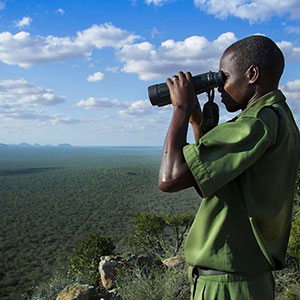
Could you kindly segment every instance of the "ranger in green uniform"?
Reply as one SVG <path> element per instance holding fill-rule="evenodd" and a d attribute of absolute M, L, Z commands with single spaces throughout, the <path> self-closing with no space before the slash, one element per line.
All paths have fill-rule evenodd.
<path fill-rule="evenodd" d="M 191 299 L 232 299 L 241 300 L 248 299 L 263 300 L 274 299 L 274 281 L 271 271 L 283 268 L 290 231 L 294 188 L 299 162 L 299 132 L 285 98 L 278 86 L 284 67 L 284 59 L 281 51 L 272 40 L 263 36 L 252 36 L 235 43 L 226 49 L 221 59 L 219 68 L 227 78 L 223 87 L 219 88 L 222 100 L 227 110 L 231 112 L 242 111 L 231 121 L 220 125 L 203 135 L 200 130 L 201 116 L 197 99 L 194 93 L 191 74 L 182 72 L 167 81 L 173 106 L 173 114 L 165 142 L 159 177 L 159 188 L 167 192 L 174 192 L 193 186 L 203 198 L 194 222 L 185 243 L 185 257 L 190 270 L 189 274 L 192 284 Z M 193 127 L 196 144 L 187 145 L 186 138 L 189 120 Z"/>

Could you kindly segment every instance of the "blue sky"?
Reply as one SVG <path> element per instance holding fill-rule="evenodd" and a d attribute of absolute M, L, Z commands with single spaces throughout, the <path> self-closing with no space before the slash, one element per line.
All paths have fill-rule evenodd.
<path fill-rule="evenodd" d="M 253 34 L 263 34 L 273 39 L 283 51 L 286 59 L 286 68 L 280 84 L 299 126 L 300 116 L 299 101 L 300 93 L 300 0 L 292 0 L 119 0 L 33 1 L 1 0 L 0 5 L 0 123 L 1 129 L 0 142 L 9 144 L 24 142 L 46 144 L 68 143 L 83 146 L 100 145 L 127 146 L 131 145 L 162 146 L 171 115 L 171 107 L 151 107 L 146 90 L 149 85 L 161 82 L 181 70 L 190 71 L 194 74 L 218 70 L 219 59 L 226 47 L 237 40 Z M 226 112 L 217 95 L 216 100 L 220 108 L 222 122 L 234 117 Z M 199 95 L 200 103 L 206 102 L 206 95 Z M 191 133 L 188 141 L 193 142 Z"/>

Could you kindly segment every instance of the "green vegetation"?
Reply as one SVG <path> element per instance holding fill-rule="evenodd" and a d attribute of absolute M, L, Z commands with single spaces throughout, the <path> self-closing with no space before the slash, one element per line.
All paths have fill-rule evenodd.
<path fill-rule="evenodd" d="M 73 249 L 71 257 L 68 268 L 68 273 L 72 275 L 73 274 L 72 278 L 78 276 L 81 278 L 85 278 L 85 283 L 95 286 L 98 286 L 99 282 L 99 276 L 98 267 L 100 260 L 101 256 L 113 254 L 115 247 L 111 239 L 107 237 L 103 237 L 93 234 L 77 243 Z"/>
<path fill-rule="evenodd" d="M 23 298 L 26 299 L 26 298 L 32 300 L 52 300 L 56 299 L 57 295 L 63 290 L 67 287 L 84 283 L 84 279 L 79 277 L 74 277 L 67 273 L 68 272 L 64 272 L 60 271 L 62 272 L 54 272 L 51 277 L 51 278 L 44 282 L 34 289 L 34 293 L 30 298 L 30 293 L 29 295 L 25 293 L 23 294 Z"/>
<path fill-rule="evenodd" d="M 190 295 L 190 289 L 185 269 L 175 268 L 170 269 L 154 267 L 148 272 L 137 266 L 136 266 L 124 272 L 117 282 L 117 290 L 122 299 L 131 300 L 143 299 L 152 300 L 168 300 L 172 299 L 183 300 L 189 299 Z"/>
<path fill-rule="evenodd" d="M 78 283 L 86 283 L 88 276 L 92 282 L 96 258 L 113 250 L 115 244 L 115 253 L 123 253 L 131 249 L 126 246 L 129 239 L 136 252 L 165 257 L 177 253 L 200 203 L 198 194 L 192 189 L 170 195 L 159 191 L 157 187 L 157 176 L 160 160 L 160 150 L 155 149 L 51 148 L 27 148 L 21 149 L 8 147 L 0 150 L 0 178 L 1 182 L 0 197 L 0 298 L 4 300 L 20 299 L 27 294 L 29 299 L 35 289 L 33 300 L 51 300 L 62 288 Z M 156 299 L 179 299 L 187 299 L 189 287 L 184 268 L 165 269 L 159 268 L 145 273 L 141 266 L 131 266 L 118 282 L 118 288 L 121 296 L 125 299 L 134 299 L 135 293 L 146 294 L 156 290 L 160 292 Z M 299 213 L 300 201 L 300 177 L 299 176 L 296 189 L 292 231 L 288 251 L 288 269 L 276 273 L 276 282 L 280 292 L 278 299 L 295 299 L 300 296 L 299 285 L 299 259 L 300 237 Z M 69 257 L 73 257 L 71 261 L 72 271 L 67 268 Z"/>
<path fill-rule="evenodd" d="M 156 256 L 159 258 L 164 258 L 174 256 L 178 253 L 181 248 L 182 244 L 187 233 L 192 224 L 195 216 L 187 214 L 165 215 L 156 215 L 144 213 L 133 215 L 134 230 L 134 234 L 130 237 L 129 242 L 130 245 L 137 249 L 138 253 L 145 253 L 151 256 Z"/>
<path fill-rule="evenodd" d="M 300 219 L 299 217 L 300 213 L 298 212 L 292 225 L 290 238 L 289 243 L 288 253 L 292 256 L 296 258 L 299 262 L 300 264 Z"/>
<path fill-rule="evenodd" d="M 300 217 L 299 219 L 300 213 L 300 168 L 298 172 L 298 177 L 296 182 L 295 191 L 294 204 L 293 221 L 292 225 L 288 251 L 289 254 L 297 259 L 300 264 Z"/>
<path fill-rule="evenodd" d="M 4 300 L 13 299 L 21 299 L 21 294 L 26 293 L 30 294 L 33 288 L 49 280 L 55 270 L 63 270 L 76 243 L 92 234 L 111 237 L 116 247 L 116 253 L 121 253 L 127 250 L 126 242 L 133 230 L 132 215 L 145 212 L 153 214 L 171 214 L 186 213 L 195 214 L 200 203 L 198 194 L 192 189 L 170 195 L 159 191 L 157 187 L 157 174 L 160 162 L 161 149 L 106 148 L 22 148 L 6 147 L 0 149 L 0 178 L 1 182 L 0 201 L 0 298 Z"/>
<path fill-rule="evenodd" d="M 274 272 L 274 274 L 276 285 L 277 296 L 276 300 L 293 300 L 300 299 L 300 217 L 299 219 L 300 211 L 300 169 L 299 169 L 295 188 L 294 197 L 294 206 L 291 231 L 288 248 L 288 254 L 286 260 L 286 268 L 282 270 Z"/>

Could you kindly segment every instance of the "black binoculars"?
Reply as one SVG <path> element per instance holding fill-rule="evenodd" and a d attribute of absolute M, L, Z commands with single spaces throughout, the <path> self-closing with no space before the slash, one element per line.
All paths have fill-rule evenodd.
<path fill-rule="evenodd" d="M 192 77 L 196 95 L 208 91 L 216 87 L 224 85 L 225 79 L 224 73 L 220 71 L 218 72 L 209 72 L 198 75 Z M 150 101 L 153 106 L 157 105 L 158 106 L 163 106 L 171 104 L 169 90 L 165 82 L 164 83 L 156 84 L 148 87 L 148 93 Z"/>

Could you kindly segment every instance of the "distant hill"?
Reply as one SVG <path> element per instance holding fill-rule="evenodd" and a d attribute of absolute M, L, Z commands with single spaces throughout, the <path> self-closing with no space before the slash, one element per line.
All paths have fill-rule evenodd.
<path fill-rule="evenodd" d="M 23 143 L 15 144 L 9 144 L 0 143 L 0 147 L 7 147 L 11 146 L 20 147 L 73 147 L 72 145 L 67 143 L 63 143 L 56 145 L 52 145 L 48 144 L 42 145 L 38 143 L 30 144 L 26 142 L 21 142 Z"/>

